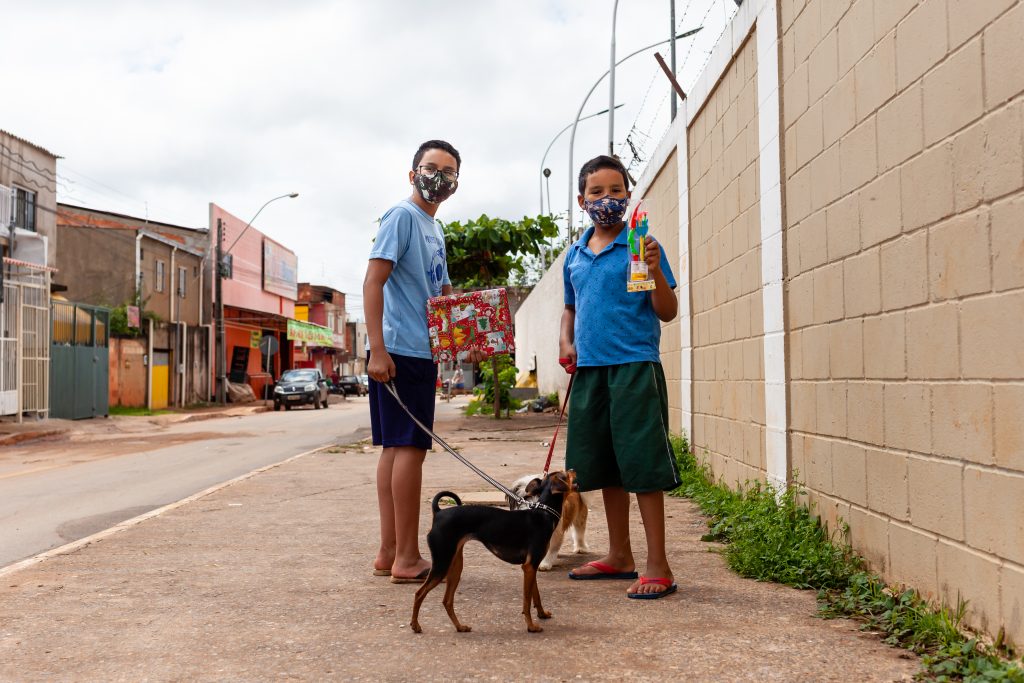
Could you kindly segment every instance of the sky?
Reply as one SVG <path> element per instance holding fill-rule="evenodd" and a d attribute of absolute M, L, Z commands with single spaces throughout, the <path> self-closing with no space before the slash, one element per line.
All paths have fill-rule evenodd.
<path fill-rule="evenodd" d="M 407 177 L 416 147 L 426 139 L 448 139 L 463 157 L 458 191 L 437 212 L 441 221 L 464 220 L 483 214 L 513 219 L 548 211 L 547 190 L 541 207 L 541 161 L 554 136 L 574 119 L 587 92 L 609 67 L 613 0 L 339 0 L 95 1 L 43 0 L 5 8 L 5 25 L 20 27 L 4 36 L 5 103 L 0 110 L 0 127 L 62 156 L 58 164 L 58 201 L 192 227 L 208 228 L 208 203 L 216 203 L 245 221 L 268 199 L 294 191 L 300 197 L 273 202 L 253 225 L 297 253 L 300 279 L 346 291 L 350 316 L 361 317 L 361 283 L 378 216 L 412 191 Z M 616 69 L 614 147 L 637 178 L 669 125 L 669 83 L 653 57 L 655 50 L 670 58 L 667 44 L 634 56 Z M 677 41 L 677 74 L 684 90 L 695 82 L 735 5 L 734 0 L 675 0 L 677 32 L 705 26 L 697 36 Z M 670 0 L 620 0 L 615 44 L 618 58 L 670 36 Z M 555 141 L 547 157 L 552 213 L 565 215 L 569 200 L 568 132 Z M 574 166 L 608 149 L 608 117 L 604 115 L 580 123 L 576 138 Z M 583 109 L 583 116 L 608 108 L 610 94 L 606 78 Z"/>

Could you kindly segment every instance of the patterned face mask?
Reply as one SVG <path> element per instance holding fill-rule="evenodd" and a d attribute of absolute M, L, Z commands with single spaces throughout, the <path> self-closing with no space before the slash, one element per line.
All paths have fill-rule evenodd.
<path fill-rule="evenodd" d="M 458 184 L 457 180 L 446 180 L 442 172 L 436 172 L 433 176 L 429 177 L 421 173 L 414 173 L 414 181 L 416 186 L 424 200 L 431 204 L 439 204 L 451 196 L 454 192 Z"/>
<path fill-rule="evenodd" d="M 584 200 L 584 208 L 590 216 L 595 225 L 606 226 L 614 225 L 622 221 L 626 211 L 628 203 L 628 198 L 615 198 L 607 195 L 597 200 Z"/>

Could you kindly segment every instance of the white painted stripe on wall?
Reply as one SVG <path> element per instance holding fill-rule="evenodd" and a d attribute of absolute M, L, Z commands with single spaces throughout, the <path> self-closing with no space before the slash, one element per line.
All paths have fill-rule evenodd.
<path fill-rule="evenodd" d="M 788 480 L 787 428 L 788 424 L 785 355 L 781 176 L 779 124 L 780 120 L 777 5 L 775 0 L 762 0 L 758 5 L 756 25 L 759 147 L 760 205 L 762 292 L 764 331 L 763 343 L 765 376 L 766 462 L 768 480 L 784 485 Z M 756 4 L 748 1 L 745 5 Z"/>
<path fill-rule="evenodd" d="M 678 205 L 679 225 L 679 257 L 677 282 L 681 283 L 678 291 L 680 330 L 680 383 L 682 418 L 682 428 L 691 444 L 693 436 L 692 367 L 691 271 L 690 262 L 689 226 L 688 131 L 687 126 L 680 126 L 676 139 L 679 199 Z M 676 119 L 685 119 L 685 108 Z"/>

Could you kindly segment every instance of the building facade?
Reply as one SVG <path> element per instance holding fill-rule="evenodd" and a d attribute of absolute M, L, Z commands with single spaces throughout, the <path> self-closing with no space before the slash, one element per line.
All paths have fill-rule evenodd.
<path fill-rule="evenodd" d="M 50 298 L 57 242 L 55 223 L 56 207 L 56 155 L 37 145 L 0 129 L 0 415 L 13 415 L 20 419 L 26 414 L 45 418 L 49 410 Z"/>
<path fill-rule="evenodd" d="M 144 406 L 154 409 L 193 404 L 205 400 L 210 393 L 208 373 L 210 312 L 203 298 L 206 231 L 60 203 L 58 207 L 57 228 L 62 242 L 57 254 L 59 268 L 67 282 L 65 296 L 71 301 L 108 307 L 124 312 L 125 326 L 111 340 L 109 404 L 133 407 Z M 129 306 L 138 310 L 128 316 Z"/>
<path fill-rule="evenodd" d="M 282 372 L 293 367 L 293 342 L 288 339 L 288 320 L 295 320 L 295 307 L 298 294 L 297 259 L 293 252 L 215 204 L 210 203 L 210 254 L 215 252 L 219 223 L 224 252 L 229 254 L 229 274 L 222 281 L 225 323 L 225 346 L 222 352 L 228 381 L 250 385 L 257 397 L 263 396 Z M 208 300 L 213 306 L 215 293 L 213 258 L 208 260 L 208 272 L 211 276 Z M 216 341 L 211 335 L 211 371 L 216 372 Z"/>
<path fill-rule="evenodd" d="M 289 335 L 294 344 L 293 361 L 295 367 L 317 368 L 327 377 L 338 374 L 350 357 L 351 347 L 346 338 L 346 323 L 345 294 L 327 286 L 298 283 L 298 301 L 296 305 L 296 319 L 324 329 L 311 336 L 307 331 L 296 328 L 296 333 Z M 300 336 L 310 338 L 303 340 L 294 338 Z"/>

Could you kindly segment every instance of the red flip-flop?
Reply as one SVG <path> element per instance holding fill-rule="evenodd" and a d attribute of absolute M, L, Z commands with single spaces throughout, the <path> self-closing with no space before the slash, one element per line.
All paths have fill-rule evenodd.
<path fill-rule="evenodd" d="M 571 570 L 568 574 L 569 578 L 575 580 L 634 580 L 638 578 L 637 571 L 623 572 L 607 564 L 597 561 L 591 561 L 582 566 L 594 567 L 599 572 L 595 574 L 574 574 Z"/>
<path fill-rule="evenodd" d="M 654 584 L 664 586 L 666 590 L 652 593 L 633 593 L 627 592 L 627 597 L 633 599 L 645 599 L 650 600 L 663 598 L 677 591 L 678 587 L 676 583 L 667 578 L 651 578 L 640 576 L 640 586 Z"/>

